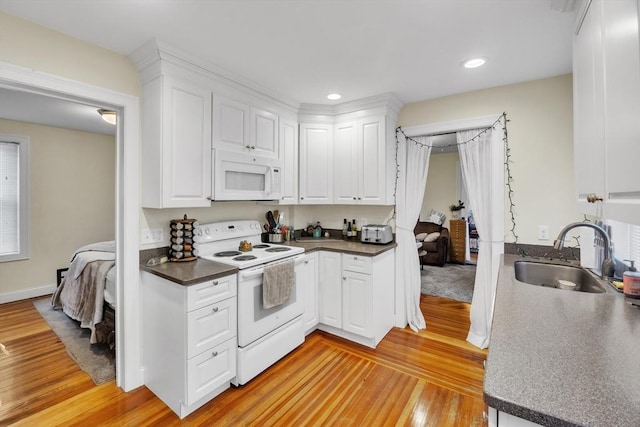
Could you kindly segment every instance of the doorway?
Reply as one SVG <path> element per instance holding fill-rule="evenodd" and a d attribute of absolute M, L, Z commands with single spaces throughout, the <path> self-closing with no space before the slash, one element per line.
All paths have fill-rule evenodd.
<path fill-rule="evenodd" d="M 118 112 L 118 122 L 116 134 L 116 256 L 117 263 L 116 296 L 118 311 L 116 319 L 116 384 L 127 392 L 143 384 L 140 348 L 140 324 L 137 314 L 140 301 L 139 295 L 138 262 L 139 197 L 138 193 L 139 157 L 139 99 L 133 96 L 44 73 L 6 63 L 0 63 L 0 86 L 9 89 L 29 92 L 45 96 L 92 105 L 100 105 Z"/>

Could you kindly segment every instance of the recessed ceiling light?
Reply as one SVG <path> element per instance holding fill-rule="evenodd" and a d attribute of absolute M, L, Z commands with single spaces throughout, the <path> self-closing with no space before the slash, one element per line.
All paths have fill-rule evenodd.
<path fill-rule="evenodd" d="M 463 68 L 476 68 L 481 66 L 485 64 L 487 59 L 485 58 L 480 57 L 478 58 L 474 58 L 467 60 L 462 63 Z"/>
<path fill-rule="evenodd" d="M 342 95 L 338 93 L 330 93 L 326 95 L 327 99 L 332 100 L 337 100 L 341 99 Z"/>

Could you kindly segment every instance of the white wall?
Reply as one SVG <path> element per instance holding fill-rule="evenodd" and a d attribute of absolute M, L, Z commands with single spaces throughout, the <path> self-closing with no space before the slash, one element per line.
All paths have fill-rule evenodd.
<path fill-rule="evenodd" d="M 459 156 L 457 152 L 451 153 L 438 153 L 432 152 L 430 159 L 427 181 L 421 213 L 421 217 L 426 217 L 432 208 L 446 215 L 447 219 L 443 225 L 448 228 L 451 217 L 449 206 L 457 203 L 457 179 L 456 164 L 459 160 Z"/>
<path fill-rule="evenodd" d="M 116 144 L 114 137 L 8 120 L 0 120 L 0 132 L 29 137 L 29 259 L 0 263 L 0 297 L 22 291 L 56 285 L 56 269 L 67 267 L 71 256 L 76 248 L 94 242 L 115 239 L 115 196 Z"/>
<path fill-rule="evenodd" d="M 553 239 L 564 225 L 583 218 L 573 208 L 573 160 L 572 75 L 564 75 L 555 77 L 472 92 L 404 105 L 399 115 L 398 124 L 405 127 L 479 117 L 506 112 L 509 120 L 508 127 L 509 144 L 511 148 L 514 197 L 517 228 L 520 243 L 544 245 L 552 245 Z M 551 240 L 541 241 L 537 239 L 537 225 L 549 225 Z M 505 202 L 505 241 L 512 242 L 509 217 L 507 213 L 508 203 Z"/>

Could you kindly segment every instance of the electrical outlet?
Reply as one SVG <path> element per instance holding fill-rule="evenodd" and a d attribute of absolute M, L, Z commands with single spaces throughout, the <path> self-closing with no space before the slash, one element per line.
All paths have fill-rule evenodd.
<path fill-rule="evenodd" d="M 538 228 L 538 240 L 549 240 L 549 226 L 543 225 L 539 225 Z"/>
<path fill-rule="evenodd" d="M 164 240 L 164 233 L 163 229 L 141 229 L 141 243 L 144 244 L 162 243 Z"/>

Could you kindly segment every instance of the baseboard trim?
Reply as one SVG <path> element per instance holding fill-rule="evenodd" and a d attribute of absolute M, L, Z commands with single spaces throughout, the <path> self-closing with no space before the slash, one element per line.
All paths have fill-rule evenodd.
<path fill-rule="evenodd" d="M 53 294 L 56 289 L 56 284 L 52 284 L 36 288 L 14 292 L 0 294 L 0 304 L 18 301 Z"/>

